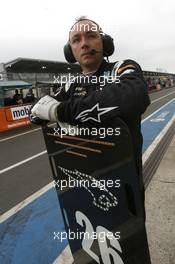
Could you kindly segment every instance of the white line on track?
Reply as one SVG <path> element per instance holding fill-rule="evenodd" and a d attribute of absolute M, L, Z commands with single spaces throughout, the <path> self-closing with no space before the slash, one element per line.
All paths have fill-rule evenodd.
<path fill-rule="evenodd" d="M 11 139 L 24 135 L 37 131 L 42 129 L 41 128 L 40 126 L 39 128 L 33 129 L 29 131 L 17 134 L 18 135 L 11 136 L 0 140 L 0 142 L 1 142 Z M 54 126 L 56 123 L 52 123 L 48 125 L 50 127 Z"/>
<path fill-rule="evenodd" d="M 68 264 L 72 264 L 74 261 L 70 248 L 70 247 L 68 244 L 64 249 L 52 264 L 66 264 L 64 263 Z"/>
<path fill-rule="evenodd" d="M 170 95 L 174 94 L 175 92 L 175 91 L 173 92 L 172 92 L 168 94 L 156 99 L 152 101 L 151 100 L 151 104 L 161 100 L 162 99 L 169 96 Z"/>
<path fill-rule="evenodd" d="M 171 119 L 162 130 L 157 136 L 151 144 L 145 151 L 142 156 L 142 157 L 143 167 L 144 165 L 153 151 L 154 151 L 156 147 L 160 142 L 167 132 L 172 125 L 175 121 L 175 115 L 173 115 L 173 117 Z"/>
<path fill-rule="evenodd" d="M 12 136 L 2 139 L 0 139 L 0 142 L 3 142 L 14 138 L 28 134 L 36 131 L 41 130 L 41 128 L 37 128 L 26 132 L 20 133 L 16 135 Z M 155 102 L 159 101 L 164 98 L 169 96 L 170 95 L 174 94 L 175 92 L 175 91 L 173 92 L 172 92 L 159 98 L 152 101 L 151 100 L 151 104 L 155 103 Z"/>
<path fill-rule="evenodd" d="M 41 130 L 41 128 L 37 128 L 26 132 L 20 133 L 16 135 L 12 136 L 2 139 L 0 139 L 0 142 L 6 141 L 20 136 L 28 134 L 34 132 L 38 130 Z"/>
<path fill-rule="evenodd" d="M 50 189 L 55 186 L 53 180 L 52 182 L 48 184 L 30 196 L 21 202 L 19 203 L 11 209 L 6 212 L 0 216 L 0 224 L 11 216 L 19 211 L 24 207 L 28 205 L 28 204 L 32 202 L 40 196 L 46 192 Z"/>
<path fill-rule="evenodd" d="M 21 165 L 27 162 L 29 162 L 29 161 L 39 157 L 40 156 L 46 153 L 47 153 L 46 149 L 45 151 L 43 151 L 28 158 L 14 164 L 4 169 L 0 170 L 0 174 L 2 174 Z"/>
<path fill-rule="evenodd" d="M 151 114 L 141 121 L 141 123 L 143 123 L 152 116 L 158 112 L 163 108 L 175 100 L 175 98 L 173 98 L 173 99 L 169 101 L 158 109 Z"/>

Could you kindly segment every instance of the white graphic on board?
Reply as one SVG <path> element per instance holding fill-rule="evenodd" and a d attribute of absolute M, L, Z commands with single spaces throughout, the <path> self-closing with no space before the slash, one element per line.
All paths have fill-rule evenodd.
<path fill-rule="evenodd" d="M 74 171 L 70 170 L 67 169 L 60 166 L 58 166 L 61 171 L 70 178 L 80 182 L 87 181 L 92 186 L 95 184 L 94 192 L 92 192 L 92 188 L 91 187 L 91 191 L 86 185 L 82 184 L 81 183 L 81 187 L 85 188 L 90 194 L 92 196 L 93 200 L 93 205 L 94 205 L 104 211 L 107 211 L 111 208 L 109 207 L 114 207 L 118 205 L 118 202 L 116 197 L 105 187 L 104 187 L 102 183 L 94 178 L 90 175 L 77 171 L 79 170 L 74 169 Z M 96 188 L 100 190 L 100 192 L 102 192 L 105 194 L 102 194 L 98 197 L 96 197 L 98 194 L 95 196 L 95 190 Z M 102 189 L 103 187 L 103 191 Z"/>
<path fill-rule="evenodd" d="M 113 264 L 111 263 L 120 264 L 124 264 L 124 263 L 121 257 L 122 251 L 121 247 L 119 242 L 114 235 L 114 234 L 104 227 L 102 226 L 97 226 L 95 231 L 94 229 L 91 222 L 90 221 L 86 215 L 79 211 L 76 211 L 76 218 L 77 222 L 80 226 L 85 227 L 85 234 L 87 234 L 90 236 L 86 239 L 86 235 L 82 241 L 82 249 L 93 259 L 99 264 L 101 263 L 106 264 Z M 102 263 L 100 260 L 99 256 L 93 251 L 93 247 L 92 246 L 94 242 L 94 234 L 97 234 L 98 238 L 98 242 Z M 105 234 L 104 240 L 103 241 L 99 238 L 101 234 Z M 119 234 L 120 236 L 120 232 L 116 232 Z M 112 261 L 111 259 L 112 256 Z"/>

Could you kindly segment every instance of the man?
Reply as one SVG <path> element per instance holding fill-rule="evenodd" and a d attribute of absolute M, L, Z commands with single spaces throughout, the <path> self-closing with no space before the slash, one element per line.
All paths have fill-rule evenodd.
<path fill-rule="evenodd" d="M 113 39 L 108 35 L 104 34 L 101 28 L 93 21 L 82 17 L 73 25 L 69 33 L 69 39 L 64 48 L 65 57 L 70 62 L 78 62 L 82 69 L 82 76 L 89 77 L 80 80 L 76 77 L 74 82 L 69 82 L 55 94 L 55 99 L 49 96 L 44 97 L 31 109 L 31 119 L 34 123 L 37 118 L 45 120 L 64 122 L 72 125 L 87 126 L 91 127 L 97 124 L 104 125 L 115 117 L 120 117 L 127 125 L 130 131 L 132 138 L 136 166 L 140 180 L 141 189 L 143 189 L 142 172 L 142 149 L 141 120 L 141 116 L 146 109 L 150 102 L 147 92 L 147 86 L 142 74 L 141 68 L 135 61 L 129 60 L 113 63 L 106 62 L 103 58 L 112 55 L 114 48 Z M 100 77 L 104 77 L 105 83 L 100 83 Z M 96 76 L 97 82 L 93 81 Z"/>
<path fill-rule="evenodd" d="M 31 87 L 26 95 L 25 99 L 25 103 L 29 103 L 34 101 L 35 99 L 34 94 L 32 89 Z"/>
<path fill-rule="evenodd" d="M 23 92 L 21 88 L 20 93 L 19 94 L 18 89 L 17 90 L 16 88 L 15 93 L 13 97 L 15 105 L 16 104 L 22 104 L 23 102 Z"/>

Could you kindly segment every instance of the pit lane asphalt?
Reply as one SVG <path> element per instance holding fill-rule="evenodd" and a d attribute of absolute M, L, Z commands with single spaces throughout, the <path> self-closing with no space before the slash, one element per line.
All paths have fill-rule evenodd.
<path fill-rule="evenodd" d="M 34 158 L 33 159 L 18 166 L 10 169 L 0 174 L 0 214 L 5 212 L 37 191 L 52 181 L 52 176 L 47 155 L 46 153 L 42 155 Z M 45 146 L 43 137 L 42 132 L 40 128 L 32 125 L 32 126 L 25 127 L 13 130 L 0 134 L 0 170 L 6 169 L 6 168 L 24 160 L 45 150 Z M 143 120 L 145 118 L 175 97 L 175 88 L 169 88 L 171 89 L 166 89 L 156 92 L 150 94 L 150 98 L 152 102 L 144 114 L 142 118 Z"/>

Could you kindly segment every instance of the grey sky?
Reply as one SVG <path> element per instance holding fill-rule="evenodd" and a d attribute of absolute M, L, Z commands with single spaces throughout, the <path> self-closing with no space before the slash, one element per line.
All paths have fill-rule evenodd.
<path fill-rule="evenodd" d="M 112 61 L 130 58 L 134 59 L 139 62 L 144 70 L 156 70 L 156 68 L 161 68 L 171 72 L 175 73 L 175 32 L 174 28 L 175 22 L 175 2 L 172 0 L 167 0 L 163 2 L 159 0 L 149 0 L 145 1 L 133 0 L 118 1 L 114 0 L 106 1 L 96 1 L 92 0 L 86 1 L 78 0 L 70 1 L 48 0 L 32 0 L 28 1 L 24 0 L 0 0 L 0 8 L 1 12 L 0 19 L 0 62 L 5 62 L 20 57 L 54 60 L 64 61 L 63 51 L 63 47 L 68 37 L 68 32 L 77 16 L 85 15 L 99 23 L 103 30 L 114 38 L 116 50 L 110 60 Z"/>

